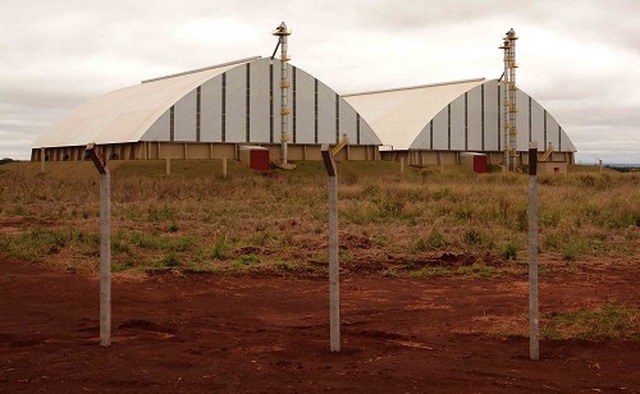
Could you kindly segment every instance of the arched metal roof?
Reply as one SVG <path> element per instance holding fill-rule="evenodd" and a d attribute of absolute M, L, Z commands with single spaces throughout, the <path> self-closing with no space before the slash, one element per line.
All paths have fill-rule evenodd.
<path fill-rule="evenodd" d="M 501 100 L 501 86 L 497 80 L 486 80 L 482 78 L 404 88 L 361 93 L 342 96 L 370 125 L 381 140 L 384 150 L 407 150 L 502 151 L 504 144 L 501 123 L 504 109 Z M 517 150 L 525 152 L 528 148 L 528 141 L 537 141 L 540 150 L 544 150 L 548 144 L 552 144 L 557 151 L 575 152 L 575 147 L 559 124 L 543 107 L 524 92 L 519 89 L 517 98 L 519 111 L 517 117 L 519 132 L 517 139 Z"/>
<path fill-rule="evenodd" d="M 153 124 L 157 119 L 181 98 L 205 82 L 237 66 L 259 59 L 258 56 L 233 62 L 145 81 L 140 84 L 117 90 L 91 100 L 78 107 L 37 138 L 33 144 L 33 148 L 65 146 L 78 146 L 93 142 L 100 144 L 123 143 L 139 141 L 142 136 Z"/>
<path fill-rule="evenodd" d="M 432 118 L 449 103 L 465 92 L 484 83 L 484 78 L 426 85 L 353 94 L 343 96 L 371 126 L 381 140 L 385 149 L 404 150 L 409 149 L 412 143 Z"/>

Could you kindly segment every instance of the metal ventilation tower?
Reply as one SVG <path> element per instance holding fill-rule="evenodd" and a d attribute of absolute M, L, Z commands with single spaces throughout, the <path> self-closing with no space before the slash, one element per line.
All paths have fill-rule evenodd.
<path fill-rule="evenodd" d="M 504 51 L 504 71 L 502 85 L 503 83 L 503 104 L 504 108 L 503 115 L 504 143 L 503 141 L 505 155 L 504 163 L 506 171 L 515 172 L 518 165 L 517 136 L 518 133 L 516 116 L 518 111 L 516 97 L 517 93 L 516 80 L 516 68 L 518 67 L 515 60 L 515 42 L 518 38 L 513 28 L 508 31 L 503 39 L 503 45 L 499 48 Z"/>
<path fill-rule="evenodd" d="M 288 90 L 291 85 L 289 81 L 288 72 L 288 62 L 290 59 L 288 56 L 288 37 L 291 33 L 284 21 L 273 31 L 273 35 L 278 37 L 278 43 L 271 58 L 273 59 L 279 47 L 281 48 L 281 84 L 280 82 L 281 91 L 281 167 L 287 167 L 287 144 L 289 140 L 289 120 L 288 118 L 291 112 L 288 106 Z"/>

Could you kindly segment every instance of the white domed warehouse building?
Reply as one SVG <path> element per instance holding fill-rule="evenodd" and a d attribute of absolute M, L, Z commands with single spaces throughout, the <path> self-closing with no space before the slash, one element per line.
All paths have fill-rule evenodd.
<path fill-rule="evenodd" d="M 503 122 L 504 116 L 503 84 L 496 80 L 474 79 L 468 80 L 348 95 L 344 97 L 372 127 L 382 142 L 381 153 L 383 159 L 392 160 L 404 159 L 406 163 L 413 165 L 460 164 L 467 155 L 485 155 L 488 163 L 502 165 L 504 160 L 505 142 Z M 521 163 L 525 162 L 524 157 L 528 155 L 529 142 L 536 142 L 541 155 L 550 162 L 564 165 L 573 163 L 575 147 L 563 129 L 550 113 L 525 92 L 517 90 L 517 120 L 518 130 L 515 149 Z"/>
<path fill-rule="evenodd" d="M 110 159 L 204 159 L 237 158 L 241 145 L 260 145 L 269 149 L 272 161 L 279 162 L 281 145 L 281 60 L 256 57 L 211 67 L 144 81 L 140 84 L 111 92 L 83 104 L 55 124 L 33 142 L 31 157 L 34 161 L 84 160 L 86 144 L 93 142 L 102 147 Z M 335 144 L 347 137 L 350 144 L 339 153 L 338 159 L 357 160 L 378 160 L 381 142 L 370 126 L 348 103 L 329 87 L 306 72 L 287 63 L 289 83 L 288 90 L 288 160 L 321 160 L 320 144 Z"/>

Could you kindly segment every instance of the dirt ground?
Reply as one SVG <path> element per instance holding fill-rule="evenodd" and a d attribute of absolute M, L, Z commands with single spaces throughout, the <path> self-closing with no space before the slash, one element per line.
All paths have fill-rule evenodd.
<path fill-rule="evenodd" d="M 457 277 L 410 279 L 359 278 L 354 273 L 342 277 L 342 353 L 329 352 L 328 281 L 321 278 L 263 277 L 165 274 L 148 277 L 113 275 L 113 340 L 110 348 L 99 347 L 98 308 L 98 278 L 94 275 L 65 273 L 8 261 L 0 261 L 0 392 L 280 392 L 384 392 L 389 393 L 456 392 L 640 392 L 640 342 L 541 341 L 541 359 L 536 362 L 528 360 L 527 315 L 528 301 L 526 276 L 501 279 L 473 279 Z M 637 306 L 640 297 L 638 269 L 612 268 L 608 271 L 541 277 L 541 312 L 549 313 L 616 300 Z M 499 332 L 521 332 L 520 336 L 483 335 L 479 332 Z"/>

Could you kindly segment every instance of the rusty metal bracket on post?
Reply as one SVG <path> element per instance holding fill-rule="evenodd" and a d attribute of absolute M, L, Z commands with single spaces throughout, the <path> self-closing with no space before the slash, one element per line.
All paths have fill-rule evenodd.
<path fill-rule="evenodd" d="M 109 347 L 111 339 L 111 256 L 110 233 L 110 218 L 111 214 L 110 199 L 110 175 L 106 158 L 95 143 L 89 143 L 86 148 L 86 152 L 89 156 L 100 174 L 100 345 Z"/>
<path fill-rule="evenodd" d="M 107 162 L 106 158 L 102 153 L 95 143 L 89 143 L 86 148 L 86 152 L 89 156 L 100 174 L 105 174 L 108 172 L 107 166 Z"/>

